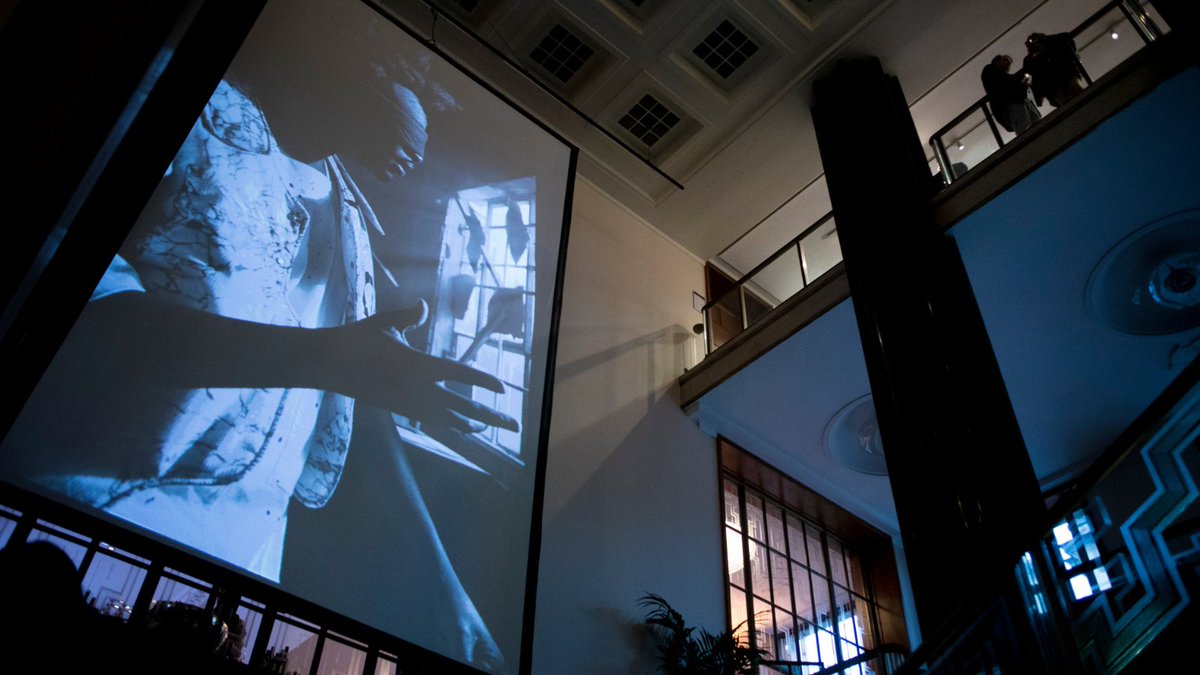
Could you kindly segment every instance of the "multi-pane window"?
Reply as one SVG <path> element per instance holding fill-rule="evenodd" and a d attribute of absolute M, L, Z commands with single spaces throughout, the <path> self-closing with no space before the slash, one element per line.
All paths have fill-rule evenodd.
<path fill-rule="evenodd" d="M 790 672 L 811 673 L 855 657 L 875 646 L 876 606 L 866 585 L 859 557 L 834 535 L 756 490 L 728 478 L 723 482 L 728 595 L 731 626 L 739 627 L 739 636 L 752 641 L 768 655 L 767 660 L 805 664 Z M 844 671 L 858 675 L 874 672 L 864 665 Z"/>
<path fill-rule="evenodd" d="M 522 421 L 532 360 L 531 350 L 536 274 L 536 205 L 534 180 L 530 178 L 457 192 L 448 205 L 444 245 L 445 254 L 439 274 L 440 293 L 431 339 L 431 352 L 495 375 L 506 385 L 502 394 L 478 386 L 463 394 L 488 407 Z M 520 433 L 490 426 L 473 434 L 481 441 L 512 456 L 520 455 Z"/>

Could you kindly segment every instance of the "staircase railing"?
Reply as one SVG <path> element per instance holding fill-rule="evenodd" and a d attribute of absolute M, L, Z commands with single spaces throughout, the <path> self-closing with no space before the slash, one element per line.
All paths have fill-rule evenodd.
<path fill-rule="evenodd" d="M 966 173 L 970 168 L 1015 139 L 1016 135 L 1000 128 L 984 96 L 970 106 L 933 134 L 929 140 L 939 167 L 943 184 L 948 185 Z M 1121 35 L 1117 26 L 1128 24 L 1145 45 L 1163 36 L 1163 30 L 1151 16 L 1147 7 L 1152 7 L 1152 3 L 1135 0 L 1112 0 L 1069 33 L 1074 40 L 1103 25 L 1106 35 Z M 1093 82 L 1093 77 L 1099 77 L 1116 63 L 1097 63 L 1090 73 L 1083 63 L 1079 63 L 1079 68 L 1089 87 Z M 1083 45 L 1081 52 L 1086 51 L 1089 45 Z"/>
<path fill-rule="evenodd" d="M 1200 359 L 1192 363 L 1050 508 L 1045 534 L 1032 543 L 1004 578 L 993 578 L 982 584 L 943 627 L 927 638 L 897 673 L 952 674 L 982 672 L 1116 673 L 1128 666 L 1180 616 L 1195 617 L 1196 608 L 1190 601 L 1200 590 L 1200 430 Z"/>

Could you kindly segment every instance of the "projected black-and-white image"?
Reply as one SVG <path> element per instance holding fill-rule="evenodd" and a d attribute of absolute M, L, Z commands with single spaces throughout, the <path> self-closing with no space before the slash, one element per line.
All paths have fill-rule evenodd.
<path fill-rule="evenodd" d="M 359 1 L 344 0 L 270 3 L 195 124 L 0 451 L 0 471 L 6 480 L 134 526 L 401 638 L 488 671 L 515 672 L 519 661 L 534 488 L 553 306 L 572 150 Z"/>

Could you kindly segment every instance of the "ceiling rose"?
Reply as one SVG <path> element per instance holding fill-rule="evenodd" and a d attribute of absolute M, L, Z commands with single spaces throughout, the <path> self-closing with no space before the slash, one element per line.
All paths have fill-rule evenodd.
<path fill-rule="evenodd" d="M 835 413 L 825 428 L 822 440 L 827 451 L 848 467 L 856 471 L 871 475 L 887 475 L 887 468 L 872 396 L 868 394 L 852 401 Z"/>
<path fill-rule="evenodd" d="M 1123 332 L 1145 335 L 1159 335 L 1183 331 L 1200 325 L 1200 210 L 1189 210 L 1152 222 L 1121 241 L 1103 257 L 1092 271 L 1087 285 L 1086 298 L 1089 312 L 1101 321 Z"/>

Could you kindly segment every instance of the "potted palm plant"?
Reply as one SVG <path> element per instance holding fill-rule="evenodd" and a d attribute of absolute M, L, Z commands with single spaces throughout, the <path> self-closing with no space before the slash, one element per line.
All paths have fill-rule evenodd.
<path fill-rule="evenodd" d="M 702 628 L 686 626 L 684 619 L 663 597 L 653 594 L 648 594 L 639 599 L 639 606 L 646 608 L 647 613 L 643 621 L 653 632 L 658 650 L 659 669 L 667 675 L 737 675 L 753 673 L 763 659 L 763 653 L 755 646 L 741 643 L 735 635 L 740 626 L 713 634 Z"/>

